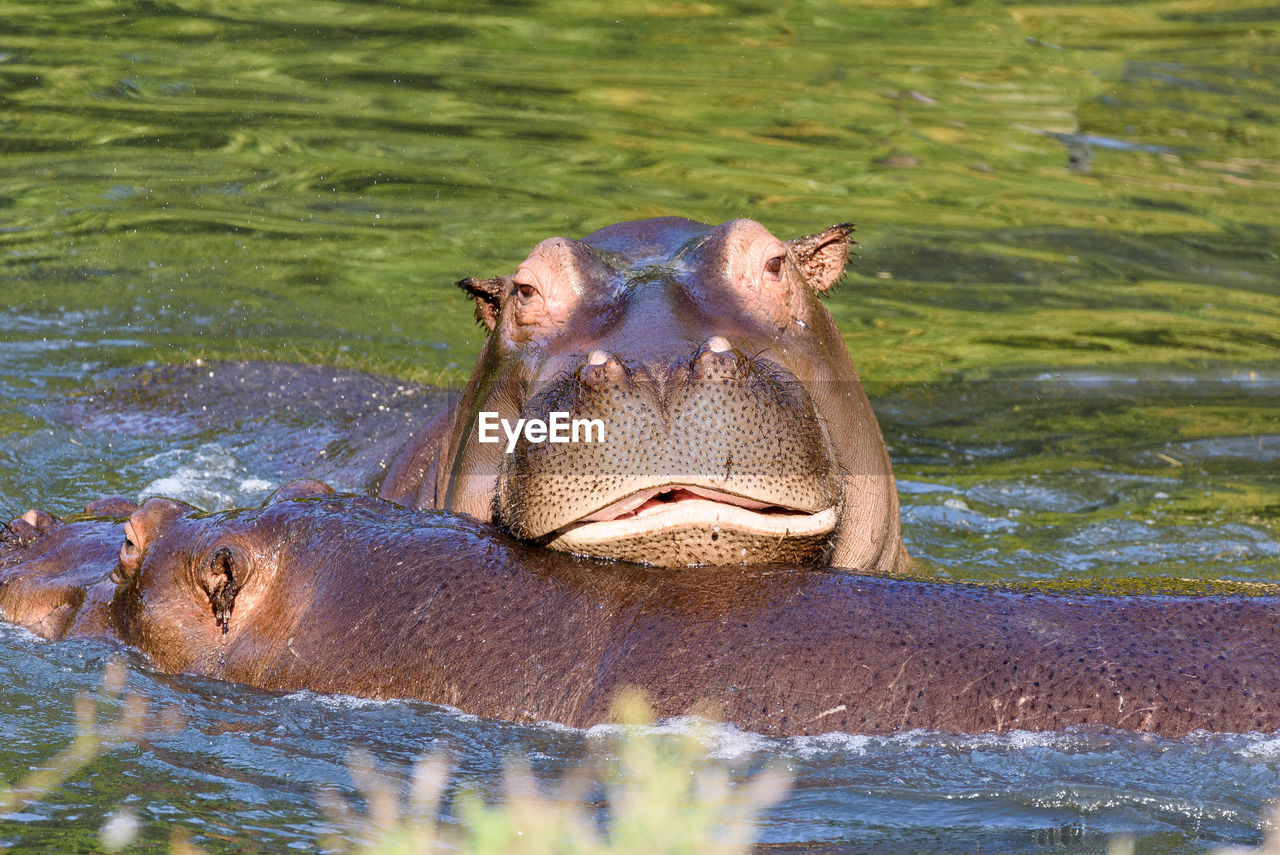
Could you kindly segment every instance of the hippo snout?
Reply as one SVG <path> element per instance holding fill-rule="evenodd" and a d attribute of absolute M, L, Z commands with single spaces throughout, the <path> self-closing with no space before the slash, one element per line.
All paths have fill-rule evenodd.
<path fill-rule="evenodd" d="M 520 537 L 541 541 L 555 549 L 669 566 L 814 560 L 822 557 L 838 522 L 842 480 L 831 446 L 805 387 L 786 369 L 765 359 L 745 354 L 717 334 L 688 354 L 666 362 L 629 362 L 598 348 L 585 356 L 578 370 L 564 372 L 530 400 L 521 415 L 532 420 L 559 411 L 571 419 L 603 423 L 603 441 L 551 443 L 521 439 L 501 464 L 493 518 Z"/>

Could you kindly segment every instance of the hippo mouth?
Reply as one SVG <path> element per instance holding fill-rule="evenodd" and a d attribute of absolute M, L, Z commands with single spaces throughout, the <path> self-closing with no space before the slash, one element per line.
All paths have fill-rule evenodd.
<path fill-rule="evenodd" d="M 700 563 L 747 563 L 807 560 L 817 557 L 836 530 L 839 509 L 834 506 L 813 512 L 768 503 L 695 485 L 666 485 L 637 491 L 554 531 L 548 546 L 565 551 L 670 566 Z"/>

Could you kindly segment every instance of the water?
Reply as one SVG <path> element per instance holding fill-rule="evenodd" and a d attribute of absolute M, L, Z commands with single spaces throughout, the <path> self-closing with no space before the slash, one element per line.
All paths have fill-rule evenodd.
<path fill-rule="evenodd" d="M 978 3 L 777 4 L 611 3 L 607 18 L 574 3 L 479 6 L 464 13 L 422 2 L 67 2 L 0 4 L 0 508 L 72 510 L 93 495 L 163 492 L 215 507 L 258 501 L 282 475 L 253 453 L 253 427 L 233 412 L 202 423 L 172 415 L 73 421 L 62 404 L 115 369 L 236 356 L 364 367 L 408 380 L 458 384 L 482 339 L 453 280 L 509 271 L 544 236 L 579 235 L 616 220 L 673 213 L 714 222 L 751 215 L 785 238 L 855 219 L 861 256 L 830 305 L 875 402 L 901 481 L 905 535 L 922 573 L 1047 586 L 1162 578 L 1280 582 L 1280 70 L 1277 9 L 1244 2 L 1140 2 L 1089 7 Z M 1280 753 L 1274 736 L 1200 736 L 1174 741 L 1095 733 L 772 740 L 725 730 L 714 749 L 751 765 L 778 757 L 797 777 L 793 792 L 762 825 L 765 842 L 841 850 L 1101 851 L 1109 834 L 1133 832 L 1142 851 L 1200 851 L 1220 841 L 1257 842 L 1264 803 L 1280 797 Z M 91 846 L 104 817 L 124 803 L 141 819 L 143 843 L 163 843 L 172 824 L 216 852 L 253 838 L 273 852 L 309 847 L 329 827 L 314 790 L 327 782 L 350 792 L 346 748 L 364 744 L 391 775 L 406 779 L 412 759 L 443 744 L 454 750 L 461 778 L 492 793 L 503 756 L 526 755 L 547 776 L 579 759 L 599 734 L 480 721 L 422 705 L 266 695 L 241 688 L 151 674 L 136 661 L 131 686 L 189 719 L 184 730 L 116 748 L 60 792 L 0 819 L 0 840 L 25 848 Z M 89 644 L 46 645 L 3 629 L 0 773 L 12 781 L 72 735 L 71 694 L 96 686 L 109 651 Z M 323 444 L 326 426 L 317 414 L 298 442 Z"/>

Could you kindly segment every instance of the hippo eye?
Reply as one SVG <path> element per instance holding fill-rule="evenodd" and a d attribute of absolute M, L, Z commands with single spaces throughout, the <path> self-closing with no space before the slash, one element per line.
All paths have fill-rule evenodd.
<path fill-rule="evenodd" d="M 781 271 L 784 259 L 784 257 L 780 255 L 771 258 L 766 261 L 764 267 L 768 273 L 776 275 Z"/>
<path fill-rule="evenodd" d="M 515 284 L 516 290 L 516 311 L 515 316 L 517 324 L 525 326 L 535 327 L 541 324 L 546 318 L 546 309 L 544 295 L 536 284 L 517 280 Z"/>

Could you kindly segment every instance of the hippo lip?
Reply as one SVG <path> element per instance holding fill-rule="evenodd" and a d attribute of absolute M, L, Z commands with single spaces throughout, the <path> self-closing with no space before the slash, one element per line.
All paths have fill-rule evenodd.
<path fill-rule="evenodd" d="M 554 536 L 558 546 L 570 549 L 605 540 L 613 541 L 655 533 L 662 530 L 684 528 L 722 528 L 754 533 L 764 537 L 810 537 L 828 534 L 834 531 L 837 521 L 836 507 L 831 507 L 811 512 L 776 505 L 699 486 L 685 485 L 666 485 L 638 491 L 560 528 Z"/>
<path fill-rule="evenodd" d="M 672 504 L 699 499 L 735 506 L 754 511 L 789 513 L 804 513 L 704 487 L 688 485 L 665 485 L 638 491 L 615 502 L 573 523 L 599 522 L 646 516 Z"/>

